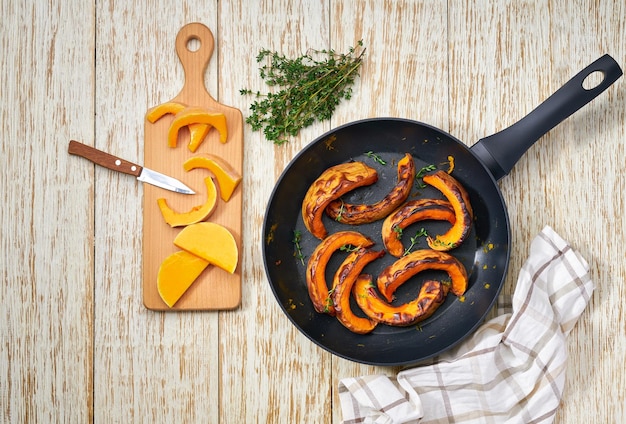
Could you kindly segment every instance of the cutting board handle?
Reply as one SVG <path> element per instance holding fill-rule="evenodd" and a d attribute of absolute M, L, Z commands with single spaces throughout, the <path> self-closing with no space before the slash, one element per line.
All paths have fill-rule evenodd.
<path fill-rule="evenodd" d="M 208 95 L 204 82 L 204 75 L 214 50 L 215 41 L 212 32 L 205 25 L 196 22 L 188 24 L 181 28 L 176 38 L 176 51 L 184 70 L 185 76 L 185 84 L 179 97 L 184 94 L 190 94 L 201 88 Z M 191 48 L 198 47 L 195 49 Z"/>

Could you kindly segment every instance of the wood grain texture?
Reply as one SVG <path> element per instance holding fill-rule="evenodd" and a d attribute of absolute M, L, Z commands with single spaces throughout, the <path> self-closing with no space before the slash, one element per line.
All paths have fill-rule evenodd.
<path fill-rule="evenodd" d="M 244 187 L 252 188 L 245 191 L 243 260 L 244 278 L 241 307 L 238 311 L 220 313 L 220 362 L 221 366 L 220 423 L 254 422 L 328 422 L 332 405 L 331 359 L 329 354 L 318 348 L 296 330 L 276 303 L 265 276 L 262 253 L 262 226 L 266 205 L 276 180 L 288 162 L 308 141 L 316 137 L 326 123 L 304 131 L 289 144 L 277 147 L 246 125 L 244 137 L 246 141 Z M 239 89 L 246 88 L 265 91 L 266 87 L 260 78 L 255 57 L 262 48 L 281 51 L 290 56 L 301 55 L 310 47 L 321 48 L 328 46 L 328 9 L 325 1 L 296 2 L 276 0 L 259 2 L 220 2 L 220 16 L 236 17 L 240 25 L 222 25 L 218 42 L 220 54 L 220 100 L 238 106 L 247 114 L 251 98 L 239 95 Z"/>
<path fill-rule="evenodd" d="M 93 413 L 92 350 L 93 346 L 94 290 L 93 167 L 76 158 L 66 155 L 69 137 L 88 139 L 93 138 L 93 86 L 95 76 L 93 62 L 94 7 L 77 2 L 68 2 L 54 6 L 46 2 L 4 2 L 0 3 L 1 22 L 0 27 L 0 122 L 3 134 L 0 150 L 1 188 L 3 205 L 0 209 L 1 238 L 0 287 L 0 422 L 89 422 Z M 81 49 L 75 49 L 74 45 L 77 38 L 82 39 Z"/>
<path fill-rule="evenodd" d="M 517 121 L 585 66 L 606 52 L 626 67 L 626 4 L 610 0 L 469 2 L 465 1 L 300 0 L 147 2 L 34 2 L 0 0 L 0 120 L 5 138 L 0 148 L 2 245 L 0 307 L 0 422 L 269 422 L 341 423 L 337 384 L 340 378 L 377 372 L 393 375 L 399 369 L 366 366 L 336 358 L 314 345 L 291 324 L 274 299 L 263 268 L 261 229 L 267 201 L 282 170 L 305 145 L 332 127 L 360 118 L 387 116 L 409 117 L 445 129 L 468 145 Z M 368 52 L 352 99 L 340 106 L 330 122 L 317 123 L 286 145 L 277 148 L 244 124 L 241 266 L 242 304 L 233 311 L 164 313 L 147 310 L 142 303 L 142 239 L 144 186 L 132 177 L 97 167 L 66 152 L 72 138 L 140 164 L 144 154 L 144 116 L 147 109 L 179 94 L 186 77 L 171 44 L 178 31 L 189 22 L 203 22 L 215 35 L 215 53 L 203 78 L 208 92 L 220 103 L 239 108 L 246 117 L 251 99 L 238 93 L 241 88 L 264 89 L 254 57 L 262 47 L 295 56 L 312 47 L 345 50 L 362 38 Z M 586 257 L 598 289 L 570 336 L 566 390 L 556 423 L 626 422 L 626 306 L 626 246 L 626 206 L 624 202 L 626 133 L 626 98 L 623 77 L 604 94 L 539 140 L 499 184 L 508 207 L 512 230 L 511 261 L 504 291 L 511 294 L 532 238 L 545 225 L 550 225 Z"/>
<path fill-rule="evenodd" d="M 148 311 L 142 303 L 142 205 L 143 185 L 111 173 L 96 171 L 96 268 L 94 372 L 94 409 L 101 420 L 113 422 L 217 422 L 219 364 L 216 346 L 219 339 L 217 315 L 199 313 L 165 314 Z M 171 42 L 186 23 L 199 21 L 211 28 L 216 28 L 215 2 L 189 5 L 185 8 L 175 7 L 170 2 L 155 1 L 147 4 L 108 2 L 98 3 L 96 13 L 96 67 L 98 76 L 95 91 L 96 110 L 98 114 L 96 125 L 96 147 L 119 154 L 130 160 L 139 162 L 143 156 L 144 116 L 149 108 L 175 96 L 183 87 L 184 75 Z M 217 92 L 217 77 L 215 61 L 211 61 L 205 77 L 205 87 L 212 93 Z"/>

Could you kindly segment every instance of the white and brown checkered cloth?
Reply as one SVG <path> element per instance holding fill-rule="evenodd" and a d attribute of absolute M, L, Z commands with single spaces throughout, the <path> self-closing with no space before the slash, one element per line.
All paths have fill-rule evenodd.
<path fill-rule="evenodd" d="M 591 297 L 594 287 L 586 261 L 549 227 L 545 227 L 532 242 L 529 257 L 521 269 L 512 299 L 511 311 L 503 313 L 485 323 L 468 339 L 452 350 L 425 364 L 401 371 L 396 377 L 376 375 L 342 379 L 339 383 L 339 396 L 345 424 L 358 423 L 551 423 L 561 401 L 565 380 L 567 357 L 566 339 Z"/>

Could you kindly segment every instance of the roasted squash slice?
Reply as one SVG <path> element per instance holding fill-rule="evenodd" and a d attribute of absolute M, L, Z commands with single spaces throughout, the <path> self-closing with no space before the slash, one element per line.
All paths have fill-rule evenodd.
<path fill-rule="evenodd" d="M 397 168 L 397 183 L 389 193 L 381 200 L 373 204 L 351 204 L 345 203 L 341 200 L 336 200 L 330 203 L 326 209 L 326 213 L 332 218 L 342 223 L 356 225 L 373 222 L 384 218 L 387 216 L 407 199 L 412 189 L 416 173 L 415 167 L 412 155 L 407 153 L 403 158 L 398 161 Z"/>
<path fill-rule="evenodd" d="M 329 288 L 325 276 L 328 262 L 333 254 L 343 246 L 363 247 L 364 248 L 371 247 L 374 243 L 371 239 L 358 232 L 352 231 L 342 231 L 330 235 L 323 240 L 316 248 L 311 255 L 307 264 L 306 275 L 306 279 L 309 296 L 316 311 L 322 313 L 327 313 L 334 316 L 335 310 L 330 295 L 334 288 Z"/>
<path fill-rule="evenodd" d="M 457 296 L 463 295 L 467 289 L 468 281 L 467 271 L 461 262 L 448 253 L 429 249 L 419 249 L 397 260 L 382 271 L 379 275 L 377 281 L 377 287 L 380 292 L 388 302 L 392 302 L 394 293 L 399 286 L 418 273 L 429 269 L 446 271 L 451 279 L 451 291 Z"/>
<path fill-rule="evenodd" d="M 448 286 L 439 281 L 433 280 L 428 280 L 423 283 L 418 294 L 417 298 L 407 303 L 397 306 L 391 304 L 380 298 L 376 290 L 371 277 L 362 275 L 356 282 L 353 289 L 354 296 L 359 306 L 367 316 L 376 322 L 393 326 L 407 326 L 412 325 L 424 320 L 432 315 L 445 300 L 448 290 Z"/>
<path fill-rule="evenodd" d="M 473 219 L 473 211 L 470 203 L 469 196 L 465 189 L 454 177 L 443 171 L 439 170 L 432 174 L 427 175 L 423 177 L 424 183 L 428 184 L 438 189 L 447 199 L 453 207 L 455 215 L 455 222 L 451 228 L 444 234 L 438 235 L 434 238 L 428 237 L 428 244 L 431 249 L 442 251 L 447 251 L 459 246 L 467 237 L 470 233 Z"/>
<path fill-rule="evenodd" d="M 381 231 L 383 244 L 388 252 L 393 256 L 400 257 L 404 255 L 404 248 L 401 239 L 401 232 L 410 225 L 419 221 L 430 220 L 447 221 L 453 225 L 455 221 L 455 216 L 454 209 L 448 201 L 437 199 L 420 199 L 407 202 L 387 217 L 383 222 Z"/>
<path fill-rule="evenodd" d="M 376 321 L 355 315 L 350 306 L 350 300 L 353 286 L 365 266 L 369 263 L 381 257 L 385 254 L 384 250 L 378 251 L 374 251 L 363 248 L 359 248 L 348 255 L 336 272 L 333 281 L 333 290 L 331 296 L 336 313 L 336 316 L 340 323 L 353 332 L 359 334 L 365 334 L 371 332 L 376 326 Z"/>
<path fill-rule="evenodd" d="M 305 195 L 302 205 L 302 216 L 305 226 L 313 235 L 321 240 L 326 237 L 327 231 L 322 220 L 322 216 L 325 209 L 331 201 L 337 199 L 346 193 L 359 187 L 372 184 L 376 182 L 378 178 L 377 171 L 361 162 L 349 162 L 333 166 L 324 171 L 312 184 Z"/>

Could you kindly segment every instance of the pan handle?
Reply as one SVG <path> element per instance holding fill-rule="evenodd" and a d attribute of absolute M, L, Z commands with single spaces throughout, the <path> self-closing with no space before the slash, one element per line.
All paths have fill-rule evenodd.
<path fill-rule="evenodd" d="M 605 54 L 577 74 L 558 90 L 522 119 L 511 126 L 493 135 L 483 138 L 471 147 L 472 152 L 477 156 L 490 171 L 497 181 L 507 175 L 525 152 L 541 137 L 565 119 L 590 102 L 620 78 L 623 73 L 618 63 L 609 55 Z M 594 72 L 600 72 L 603 76 L 602 81 L 592 88 L 588 89 L 583 86 L 585 79 Z"/>

